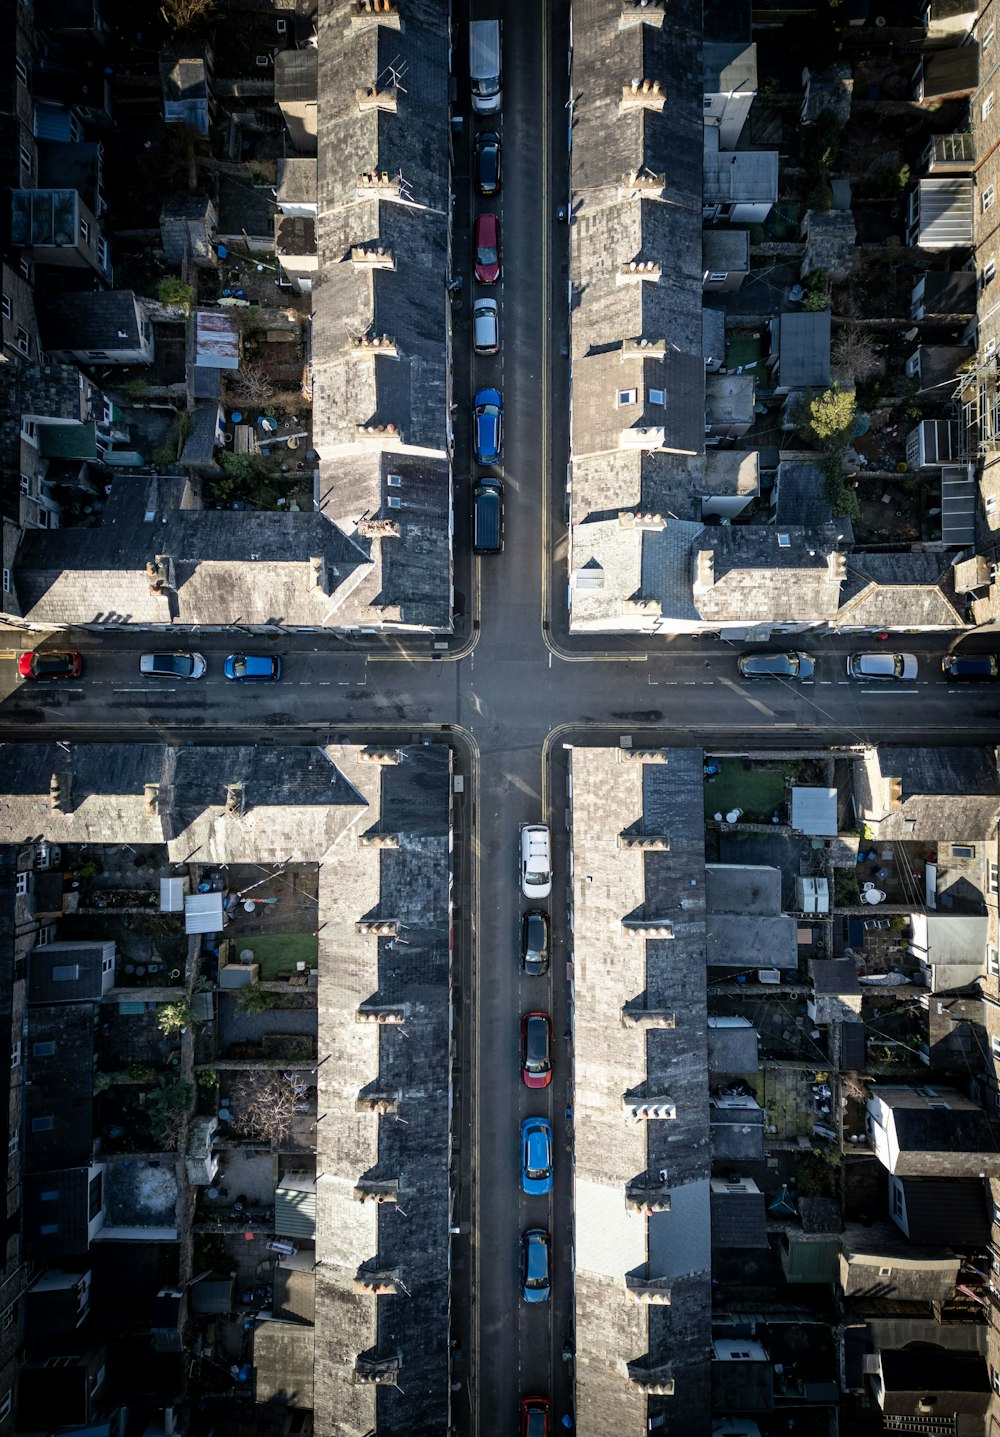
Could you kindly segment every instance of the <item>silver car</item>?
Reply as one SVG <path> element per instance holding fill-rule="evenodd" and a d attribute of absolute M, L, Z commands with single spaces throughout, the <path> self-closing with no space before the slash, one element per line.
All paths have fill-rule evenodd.
<path fill-rule="evenodd" d="M 744 677 L 778 677 L 807 680 L 813 677 L 815 669 L 815 661 L 807 654 L 797 651 L 752 653 L 740 655 L 738 661 L 739 672 Z"/>
<path fill-rule="evenodd" d="M 499 348 L 498 304 L 494 299 L 476 299 L 473 310 L 473 347 L 477 354 L 496 354 Z"/>
<path fill-rule="evenodd" d="M 913 654 L 879 651 L 850 655 L 847 661 L 847 675 L 852 678 L 912 680 L 916 678 L 918 667 L 917 659 Z"/>
<path fill-rule="evenodd" d="M 206 670 L 206 661 L 201 654 L 182 651 L 142 654 L 140 660 L 140 671 L 142 675 L 187 679 L 197 679 L 203 676 Z"/>

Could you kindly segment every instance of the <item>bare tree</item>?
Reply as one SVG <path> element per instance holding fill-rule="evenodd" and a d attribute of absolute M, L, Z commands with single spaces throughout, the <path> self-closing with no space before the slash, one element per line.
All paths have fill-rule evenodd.
<path fill-rule="evenodd" d="M 238 373 L 229 383 L 228 392 L 245 404 L 250 405 L 258 405 L 264 402 L 270 403 L 274 387 L 262 366 L 251 362 L 244 362 Z"/>
<path fill-rule="evenodd" d="M 160 8 L 164 21 L 174 30 L 183 30 L 197 21 L 211 16 L 215 8 L 215 0 L 162 0 Z"/>
<path fill-rule="evenodd" d="M 300 1095 L 295 1091 L 301 1084 L 282 1073 L 271 1071 L 258 1073 L 246 1073 L 233 1087 L 232 1124 L 243 1137 L 258 1141 L 266 1141 L 274 1145 L 283 1141 L 290 1133 Z"/>
<path fill-rule="evenodd" d="M 831 356 L 836 367 L 845 372 L 857 383 L 866 381 L 882 371 L 882 363 L 876 354 L 873 340 L 868 334 L 856 328 L 844 326 L 838 333 L 831 347 Z"/>

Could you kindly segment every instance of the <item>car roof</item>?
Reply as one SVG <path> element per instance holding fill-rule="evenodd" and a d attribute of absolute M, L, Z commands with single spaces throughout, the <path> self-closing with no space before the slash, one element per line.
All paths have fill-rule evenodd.
<path fill-rule="evenodd" d="M 495 237 L 498 229 L 498 217 L 495 213 L 489 212 L 482 212 L 477 216 L 476 223 L 476 232 L 477 236 L 486 236 Z"/>

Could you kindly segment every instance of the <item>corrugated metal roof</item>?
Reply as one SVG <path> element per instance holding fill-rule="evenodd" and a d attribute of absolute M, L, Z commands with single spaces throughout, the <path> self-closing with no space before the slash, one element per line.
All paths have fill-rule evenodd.
<path fill-rule="evenodd" d="M 919 212 L 919 245 L 924 248 L 945 249 L 973 243 L 974 195 L 973 180 L 967 177 L 921 179 L 918 186 Z"/>
<path fill-rule="evenodd" d="M 942 513 L 941 518 L 942 541 L 946 544 L 964 547 L 974 543 L 977 490 L 971 466 L 949 466 L 942 469 L 941 486 Z"/>
<path fill-rule="evenodd" d="M 288 1174 L 282 1180 L 275 1192 L 274 1215 L 274 1231 L 283 1237 L 314 1239 L 316 1230 L 316 1213 L 315 1180 L 310 1178 L 308 1183 L 302 1181 L 300 1174 Z"/>

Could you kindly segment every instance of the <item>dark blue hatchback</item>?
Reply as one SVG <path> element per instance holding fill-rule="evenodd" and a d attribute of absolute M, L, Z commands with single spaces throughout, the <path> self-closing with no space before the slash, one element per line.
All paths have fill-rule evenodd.
<path fill-rule="evenodd" d="M 279 680 L 281 675 L 281 658 L 276 656 L 251 655 L 239 653 L 228 656 L 225 662 L 224 669 L 226 679 L 241 681 L 274 682 Z"/>
<path fill-rule="evenodd" d="M 499 390 L 488 388 L 479 391 L 475 396 L 474 407 L 474 449 L 476 461 L 481 464 L 496 464 L 502 455 L 502 429 L 503 401 Z"/>

